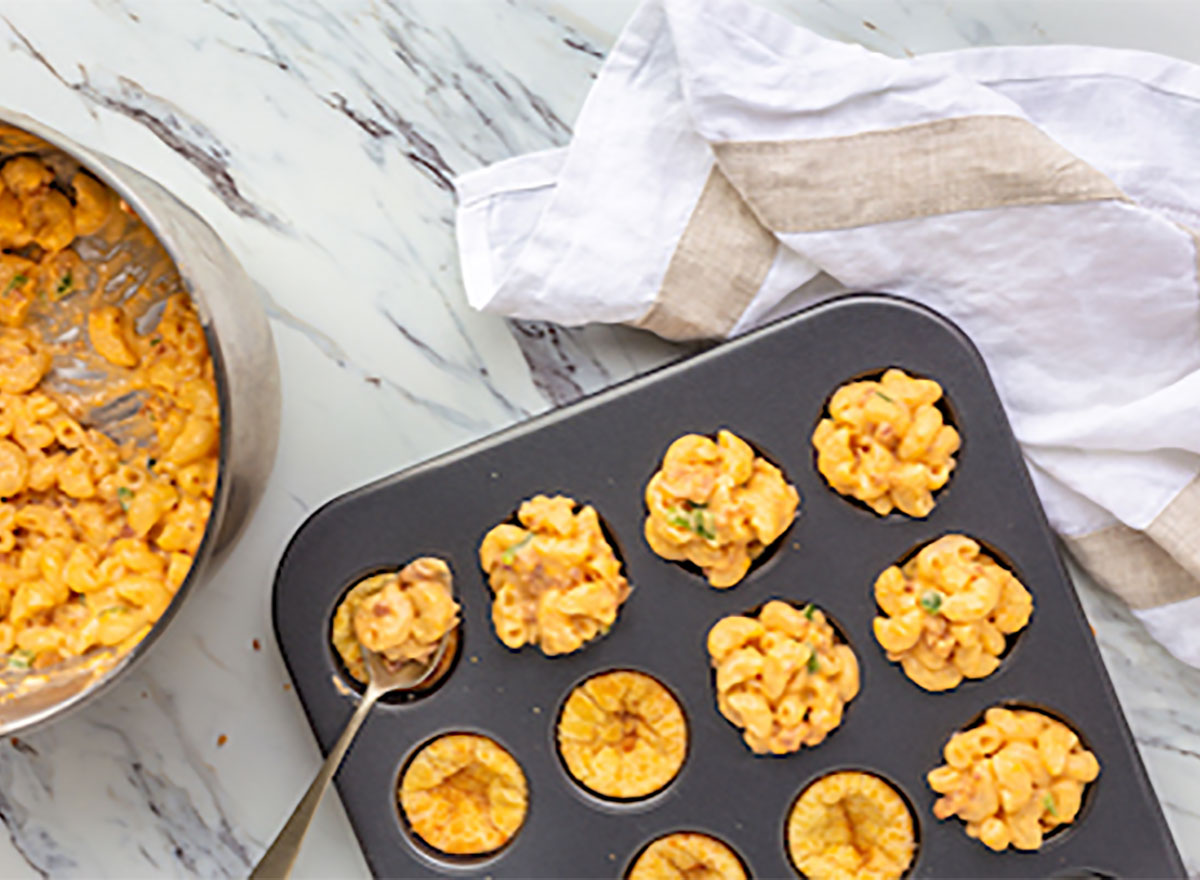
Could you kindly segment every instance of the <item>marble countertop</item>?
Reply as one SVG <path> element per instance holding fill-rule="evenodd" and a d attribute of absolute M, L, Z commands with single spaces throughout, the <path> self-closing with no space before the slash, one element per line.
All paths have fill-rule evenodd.
<path fill-rule="evenodd" d="M 474 314 L 463 301 L 453 237 L 453 175 L 520 152 L 563 144 L 608 46 L 635 4 L 626 0 L 0 0 L 0 101 L 139 168 L 171 189 L 215 226 L 258 283 L 274 329 L 284 380 L 283 434 L 278 463 L 260 508 L 234 554 L 190 600 L 141 667 L 97 702 L 46 729 L 0 744 L 0 877 L 244 876 L 315 773 L 319 755 L 274 643 L 269 608 L 270 583 L 284 543 L 311 509 L 338 493 L 679 355 L 681 350 L 639 333 L 602 327 L 573 331 Z M 1200 20 L 1191 0 L 774 0 L 767 5 L 824 34 L 898 55 L 986 44 L 1074 42 L 1155 50 L 1200 62 Z M 1082 599 L 1165 811 L 1192 873 L 1200 872 L 1200 671 L 1179 664 L 1158 647 L 1118 603 L 1080 579 Z M 336 797 L 328 797 L 301 858 L 297 877 L 366 876 L 364 862 Z"/>

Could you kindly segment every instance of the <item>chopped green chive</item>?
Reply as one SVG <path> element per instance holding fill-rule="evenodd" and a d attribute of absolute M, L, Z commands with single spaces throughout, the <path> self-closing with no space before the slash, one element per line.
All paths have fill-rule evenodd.
<path fill-rule="evenodd" d="M 119 487 L 116 491 L 118 501 L 121 506 L 123 511 L 128 511 L 130 501 L 134 496 L 134 492 L 126 487 Z"/>
<path fill-rule="evenodd" d="M 506 565 L 512 565 L 515 561 L 516 555 L 533 540 L 533 533 L 528 533 L 523 539 L 512 545 L 502 554 L 502 562 Z"/>
<path fill-rule="evenodd" d="M 23 285 L 29 281 L 29 277 L 21 273 L 17 273 L 10 280 L 3 293 L 5 296 L 16 287 Z"/>
<path fill-rule="evenodd" d="M 149 341 L 152 346 L 157 346 L 163 341 L 161 336 L 156 336 Z"/>
<path fill-rule="evenodd" d="M 669 524 L 677 528 L 691 529 L 691 520 L 679 507 L 672 507 L 667 512 L 667 520 Z"/>
<path fill-rule="evenodd" d="M 677 528 L 687 529 L 707 540 L 716 540 L 715 523 L 705 504 L 698 504 L 689 508 L 677 507 L 679 506 L 669 508 L 666 513 L 668 523 Z"/>
<path fill-rule="evenodd" d="M 806 666 L 808 673 L 812 674 L 816 674 L 819 668 L 819 660 L 815 650 L 814 648 L 807 661 Z"/>
<path fill-rule="evenodd" d="M 936 590 L 929 590 L 920 597 L 919 604 L 928 614 L 937 614 L 942 604 L 943 598 L 942 594 Z"/>
<path fill-rule="evenodd" d="M 1044 795 L 1042 802 L 1044 808 L 1051 817 L 1057 818 L 1058 814 L 1055 800 L 1053 794 L 1049 793 Z"/>
<path fill-rule="evenodd" d="M 121 614 L 128 613 L 129 608 L 123 605 L 113 605 L 105 608 L 100 611 L 98 617 L 105 617 L 114 614 Z"/>
<path fill-rule="evenodd" d="M 20 669 L 25 670 L 30 668 L 31 662 L 35 654 L 31 651 L 23 649 L 17 649 L 10 654 L 7 660 L 7 667 L 11 669 Z"/>
<path fill-rule="evenodd" d="M 71 271 L 68 271 L 61 279 L 56 289 L 56 297 L 61 298 L 70 292 L 73 287 L 73 276 Z"/>
<path fill-rule="evenodd" d="M 802 612 L 806 619 L 813 620 L 816 609 L 812 603 L 808 603 L 804 608 Z"/>
<path fill-rule="evenodd" d="M 876 390 L 875 394 L 884 400 L 890 403 L 895 403 L 895 400 L 886 394 L 881 391 Z"/>

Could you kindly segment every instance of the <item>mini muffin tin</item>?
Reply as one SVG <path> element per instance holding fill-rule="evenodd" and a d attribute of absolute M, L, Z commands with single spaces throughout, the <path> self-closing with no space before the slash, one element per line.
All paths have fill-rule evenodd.
<path fill-rule="evenodd" d="M 878 774 L 898 789 L 913 806 L 919 842 L 912 877 L 1183 877 L 1180 861 L 983 362 L 964 335 L 943 318 L 904 300 L 867 294 L 836 300 L 337 498 L 310 516 L 290 543 L 279 566 L 273 597 L 277 638 L 319 744 L 328 751 L 358 701 L 329 644 L 331 619 L 342 594 L 359 579 L 429 553 L 449 561 L 463 618 L 461 655 L 445 684 L 425 698 L 375 707 L 337 776 L 338 789 L 373 872 L 385 877 L 623 877 L 633 859 L 654 837 L 681 830 L 709 833 L 733 847 L 755 878 L 796 876 L 785 850 L 785 824 L 791 805 L 805 785 L 833 770 L 856 769 Z M 476 557 L 483 534 L 536 493 L 564 493 L 597 508 L 615 540 L 633 590 L 610 633 L 570 655 L 548 659 L 535 646 L 512 652 L 497 641 L 490 623 L 491 594 Z M 857 653 L 863 686 L 839 726 L 822 745 L 782 757 L 754 756 L 717 709 L 705 638 L 714 621 L 757 608 L 771 597 L 815 603 L 829 614 Z M 872 636 L 873 584 L 881 570 L 950 531 L 973 536 L 1032 591 L 1036 610 L 994 675 L 937 695 L 920 690 L 887 658 Z M 943 744 L 996 703 L 1042 708 L 1071 725 L 1102 762 L 1078 819 L 1035 851 L 994 853 L 966 835 L 960 820 L 936 821 L 924 774 L 940 764 Z M 800 515 L 767 560 L 731 590 L 712 590 L 696 572 L 656 557 L 642 539 L 643 490 L 671 441 L 687 432 L 714 433 L 726 426 L 779 464 L 802 495 Z M 893 366 L 942 383 L 949 413 L 964 438 L 955 472 L 929 518 L 880 517 L 830 490 L 816 470 L 810 437 L 830 395 L 840 384 Z M 591 795 L 567 774 L 554 743 L 559 708 L 573 687 L 596 672 L 640 669 L 667 685 L 684 706 L 690 737 L 687 760 L 672 784 L 644 801 L 612 802 Z M 415 748 L 445 732 L 477 732 L 494 738 L 520 762 L 530 785 L 526 823 L 507 847 L 491 857 L 460 859 L 433 855 L 408 833 L 397 805 L 398 775 Z"/>

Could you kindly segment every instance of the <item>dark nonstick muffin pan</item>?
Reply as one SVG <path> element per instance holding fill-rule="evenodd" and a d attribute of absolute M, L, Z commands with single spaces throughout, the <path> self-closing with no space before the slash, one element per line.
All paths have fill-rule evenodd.
<path fill-rule="evenodd" d="M 910 877 L 1183 877 L 1183 868 L 983 362 L 963 333 L 932 312 L 893 297 L 866 295 L 836 300 L 337 498 L 314 513 L 294 536 L 279 566 L 273 596 L 276 636 L 322 750 L 330 748 L 358 699 L 329 642 L 332 615 L 342 594 L 359 579 L 427 554 L 450 562 L 463 617 L 461 656 L 443 686 L 424 698 L 376 707 L 336 776 L 339 792 L 374 874 L 384 877 L 461 876 L 575 878 L 621 877 L 648 841 L 675 830 L 705 831 L 733 847 L 754 877 L 795 877 L 785 849 L 785 821 L 795 797 L 809 783 L 835 769 L 858 769 L 878 774 L 898 789 L 912 805 L 919 844 Z M 562 493 L 595 506 L 614 539 L 633 590 L 610 633 L 570 655 L 548 659 L 535 646 L 512 652 L 497 640 L 490 622 L 491 595 L 476 555 L 484 534 L 534 493 Z M 994 675 L 937 695 L 921 690 L 887 659 L 872 635 L 873 584 L 881 570 L 950 531 L 970 535 L 1016 574 L 1034 595 L 1035 613 Z M 725 615 L 751 611 L 773 597 L 818 604 L 836 623 L 858 655 L 863 688 L 825 743 L 784 757 L 755 756 L 717 710 L 705 639 L 711 625 Z M 1079 817 L 1035 852 L 993 852 L 967 836 L 960 820 L 936 821 L 924 774 L 939 764 L 946 740 L 996 703 L 1043 709 L 1069 724 L 1101 761 L 1101 776 L 1088 787 Z M 655 556 L 642 539 L 643 490 L 671 441 L 687 432 L 714 434 L 722 426 L 735 432 L 780 466 L 802 495 L 800 514 L 791 529 L 738 586 L 714 590 L 695 572 Z M 830 490 L 816 470 L 810 438 L 829 396 L 840 384 L 893 366 L 942 383 L 949 415 L 964 437 L 957 468 L 929 518 L 881 517 Z M 682 703 L 691 733 L 687 758 L 677 778 L 657 795 L 635 802 L 609 802 L 587 792 L 566 773 L 555 746 L 556 715 L 573 686 L 597 672 L 640 669 L 665 683 Z M 522 766 L 529 784 L 529 809 L 522 829 L 500 853 L 476 860 L 436 856 L 407 831 L 396 802 L 399 773 L 417 747 L 445 732 L 480 732 L 502 744 Z"/>

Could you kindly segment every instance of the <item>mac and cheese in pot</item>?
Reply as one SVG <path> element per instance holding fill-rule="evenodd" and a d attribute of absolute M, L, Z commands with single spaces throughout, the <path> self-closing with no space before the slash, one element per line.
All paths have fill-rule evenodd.
<path fill-rule="evenodd" d="M 182 289 L 173 272 L 126 282 L 120 303 L 112 300 L 107 283 L 126 269 L 121 255 L 87 265 L 72 248 L 78 236 L 96 236 L 96 241 L 154 238 L 107 188 L 81 171 L 66 188 L 59 186 L 47 165 L 24 155 L 0 166 L 0 396 L 0 645 L 9 670 L 41 669 L 105 646 L 123 653 L 143 638 L 167 607 L 190 569 L 211 512 L 218 471 L 220 416 L 212 363 L 201 324 L 185 293 L 170 294 L 156 322 L 150 309 L 163 291 Z M 139 400 L 146 427 L 131 439 L 116 440 L 84 424 L 88 410 L 118 399 Z M 70 393 L 46 381 L 58 357 L 85 362 L 107 378 L 94 398 Z M 85 333 L 61 333 L 62 327 L 83 322 Z"/>

